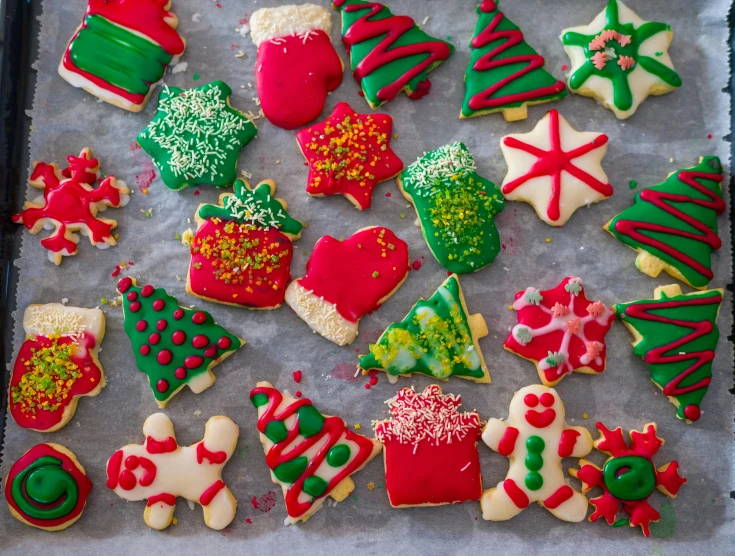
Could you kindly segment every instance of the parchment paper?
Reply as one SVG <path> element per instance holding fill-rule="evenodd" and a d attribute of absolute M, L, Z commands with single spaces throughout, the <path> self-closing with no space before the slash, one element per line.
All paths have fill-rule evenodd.
<path fill-rule="evenodd" d="M 272 177 L 293 216 L 309 223 L 295 249 L 292 274 L 301 277 L 313 245 L 324 234 L 342 238 L 367 225 L 387 225 L 409 244 L 411 257 L 424 263 L 382 308 L 362 320 L 357 341 L 341 349 L 313 333 L 286 305 L 276 311 L 252 312 L 187 297 L 184 289 L 189 253 L 174 237 L 193 224 L 193 213 L 200 202 L 215 202 L 220 191 L 205 187 L 173 193 L 155 176 L 147 196 L 137 191 L 127 208 L 104 214 L 119 221 L 119 246 L 101 252 L 82 241 L 79 253 L 54 269 L 36 237 L 23 233 L 15 333 L 16 352 L 22 340 L 22 311 L 27 305 L 68 299 L 69 304 L 90 308 L 114 297 L 116 280 L 109 275 L 122 260 L 136 263 L 123 273 L 164 288 L 183 303 L 211 311 L 219 323 L 248 341 L 246 347 L 215 369 L 217 384 L 198 396 L 185 389 L 166 408 L 181 444 L 199 441 L 207 418 L 224 413 L 241 426 L 237 451 L 223 473 L 239 504 L 236 519 L 224 533 L 205 527 L 199 506 L 193 512 L 179 499 L 176 525 L 161 533 L 150 529 L 143 522 L 144 503 L 126 503 L 105 487 L 105 461 L 118 447 L 142 440 L 142 421 L 157 410 L 145 376 L 136 369 L 119 307 L 106 307 L 107 331 L 100 356 L 109 383 L 98 397 L 82 399 L 74 419 L 61 431 L 49 435 L 25 431 L 9 419 L 1 474 L 25 451 L 39 442 L 60 442 L 75 452 L 95 485 L 81 520 L 64 532 L 50 534 L 22 525 L 0 504 L 0 545 L 4 554 L 73 553 L 79 555 L 181 553 L 233 554 L 380 553 L 417 554 L 555 554 L 734 554 L 735 525 L 732 499 L 733 451 L 732 344 L 726 340 L 732 325 L 732 298 L 728 291 L 718 320 L 722 334 L 701 421 L 689 426 L 674 417 L 674 408 L 650 380 L 646 364 L 631 353 L 629 333 L 617 322 L 608 336 L 608 370 L 600 376 L 573 375 L 556 387 L 565 401 L 568 422 L 593 429 L 597 420 L 629 430 L 655 420 L 666 443 L 656 459 L 659 465 L 676 458 L 689 481 L 674 502 L 657 492 L 650 501 L 663 515 L 647 540 L 636 530 L 589 523 L 566 524 L 535 504 L 505 524 L 482 521 L 479 503 L 394 511 L 387 502 L 380 458 L 356 475 L 354 495 L 335 507 L 324 507 L 307 524 L 284 528 L 285 503 L 270 479 L 255 427 L 256 413 L 247 396 L 257 380 L 268 379 L 279 388 L 303 392 L 325 413 L 338 415 L 371 435 L 370 421 L 387 415 L 383 402 L 397 392 L 380 373 L 378 385 L 366 391 L 364 378 L 352 379 L 356 357 L 389 323 L 402 318 L 419 296 L 429 296 L 447 275 L 429 253 L 409 207 L 392 181 L 376 188 L 372 209 L 359 213 L 343 198 L 310 199 L 304 192 L 307 171 L 293 134 L 259 119 L 260 135 L 241 153 L 240 168 L 252 173 L 252 183 Z M 458 51 L 431 75 L 431 95 L 415 103 L 403 96 L 380 109 L 395 117 L 395 150 L 407 165 L 425 151 L 456 140 L 464 141 L 476 157 L 479 173 L 499 184 L 507 171 L 497 142 L 505 133 L 529 131 L 550 107 L 558 108 L 577 130 L 605 132 L 611 138 L 604 166 L 616 191 L 612 199 L 581 210 L 560 230 L 544 225 L 527 204 L 509 202 L 497 221 L 505 249 L 490 267 L 461 279 L 470 311 L 484 314 L 491 334 L 479 342 L 492 372 L 491 386 L 453 379 L 442 387 L 462 396 L 465 409 L 477 409 L 483 418 L 506 417 L 513 391 L 539 380 L 534 365 L 503 350 L 502 343 L 516 317 L 507 309 L 516 291 L 529 286 L 552 288 L 567 274 L 583 277 L 589 296 L 609 304 L 650 297 L 656 286 L 677 281 L 665 275 L 653 280 L 634 269 L 635 253 L 604 232 L 600 226 L 632 202 L 631 178 L 643 186 L 660 183 L 670 171 L 694 165 L 702 154 L 719 155 L 729 171 L 729 96 L 722 92 L 728 83 L 727 0 L 630 0 L 629 5 L 645 19 L 670 22 L 676 34 L 670 53 L 684 84 L 680 91 L 647 100 L 632 118 L 622 123 L 592 100 L 570 94 L 565 101 L 531 108 L 527 121 L 509 124 L 498 115 L 458 121 L 470 38 L 476 22 L 475 0 L 391 0 L 394 14 L 409 14 L 435 36 L 450 36 Z M 157 92 L 145 112 L 135 115 L 117 109 L 65 84 L 55 71 L 58 61 L 86 6 L 85 0 L 46 1 L 41 19 L 40 52 L 30 148 L 32 159 L 58 162 L 90 145 L 105 171 L 135 187 L 153 169 L 146 154 L 129 146 L 155 112 Z M 189 88 L 220 78 L 232 85 L 234 107 L 257 112 L 253 72 L 256 51 L 249 37 L 236 34 L 239 20 L 261 7 L 285 4 L 282 0 L 173 0 L 182 35 L 187 39 L 188 71 L 165 78 L 170 85 Z M 560 79 L 567 60 L 558 36 L 564 27 L 589 23 L 604 6 L 603 0 L 503 1 L 500 7 L 524 30 L 527 41 L 545 55 L 548 68 Z M 713 255 L 714 287 L 725 287 L 731 280 L 730 224 L 727 214 L 718 220 L 724 247 Z M 343 99 L 360 112 L 370 111 L 348 72 L 341 87 L 329 99 L 323 118 Z M 486 489 L 506 477 L 507 459 L 479 445 Z M 332 38 L 341 57 L 348 63 L 339 35 L 339 15 L 334 12 Z M 424 388 L 430 380 L 416 376 L 397 385 Z M 291 379 L 297 369 L 304 371 L 301 385 Z"/>

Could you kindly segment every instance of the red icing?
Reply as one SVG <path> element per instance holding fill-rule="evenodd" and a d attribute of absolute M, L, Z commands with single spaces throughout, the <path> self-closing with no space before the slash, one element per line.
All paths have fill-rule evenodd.
<path fill-rule="evenodd" d="M 298 280 L 299 284 L 335 306 L 340 315 L 350 322 L 357 322 L 361 317 L 377 308 L 402 283 L 409 271 L 408 246 L 390 230 L 382 227 L 372 227 L 358 232 L 341 242 L 330 236 L 324 236 L 317 243 L 308 262 L 306 275 Z M 390 249 L 389 244 L 395 248 Z"/>
<path fill-rule="evenodd" d="M 172 342 L 176 345 L 182 345 L 186 340 L 186 333 L 181 330 L 176 330 L 172 335 Z"/>
<path fill-rule="evenodd" d="M 558 449 L 558 455 L 561 457 L 570 457 L 574 449 L 577 439 L 580 435 L 580 433 L 573 429 L 564 429 L 561 436 Z"/>
<path fill-rule="evenodd" d="M 166 329 L 168 324 L 166 320 L 160 319 L 156 324 L 156 326 L 157 330 L 162 331 Z"/>
<path fill-rule="evenodd" d="M 46 431 L 61 422 L 64 411 L 77 397 L 86 395 L 98 387 L 102 379 L 102 371 L 95 363 L 89 351 L 97 345 L 94 337 L 87 333 L 81 333 L 76 343 L 76 347 L 71 359 L 77 366 L 81 375 L 73 384 L 69 390 L 68 397 L 57 402 L 61 404 L 59 408 L 53 411 L 47 410 L 37 407 L 35 413 L 27 412 L 21 412 L 21 405 L 12 401 L 12 392 L 8 394 L 8 402 L 11 414 L 18 425 L 24 428 L 30 428 L 41 431 Z M 11 388 L 20 385 L 23 375 L 32 370 L 23 363 L 32 359 L 34 350 L 53 345 L 53 340 L 43 336 L 39 336 L 34 339 L 26 339 L 20 349 L 14 365 L 10 383 Z M 56 339 L 57 346 L 74 343 L 73 339 L 65 335 Z"/>
<path fill-rule="evenodd" d="M 165 307 L 165 303 L 162 299 L 158 299 L 156 300 L 155 300 L 152 306 L 155 311 L 160 311 L 164 309 Z"/>
<path fill-rule="evenodd" d="M 139 352 L 143 355 L 148 355 L 150 352 L 150 346 L 146 344 L 144 344 L 139 348 Z"/>
<path fill-rule="evenodd" d="M 174 452 L 178 446 L 174 437 L 168 437 L 163 440 L 157 440 L 148 435 L 146 443 L 146 451 L 151 454 L 158 454 Z"/>
<path fill-rule="evenodd" d="M 298 370 L 293 372 L 293 378 L 296 383 L 300 383 L 302 378 L 302 371 L 300 370 Z"/>
<path fill-rule="evenodd" d="M 717 233 L 712 231 L 707 225 L 677 208 L 676 203 L 686 203 L 693 204 L 713 210 L 719 215 L 725 211 L 725 204 L 722 198 L 696 181 L 697 178 L 719 182 L 723 179 L 722 175 L 688 171 L 681 171 L 677 177 L 681 181 L 709 200 L 698 199 L 690 195 L 681 195 L 650 189 L 645 189 L 639 193 L 641 201 L 649 203 L 685 224 L 691 231 L 679 229 L 656 223 L 625 220 L 615 221 L 615 229 L 620 233 L 628 236 L 640 244 L 657 249 L 678 261 L 688 266 L 709 280 L 714 277 L 711 270 L 677 248 L 674 240 L 663 241 L 642 233 L 641 230 L 658 234 L 691 239 L 707 245 L 713 250 L 719 249 L 722 243 Z"/>
<path fill-rule="evenodd" d="M 519 430 L 514 427 L 508 426 L 505 431 L 499 443 L 498 448 L 498 453 L 506 457 L 510 455 L 514 450 L 516 441 L 519 435 Z"/>
<path fill-rule="evenodd" d="M 526 508 L 529 504 L 528 496 L 524 493 L 512 479 L 506 479 L 503 483 L 504 490 L 516 507 L 522 509 Z"/>
<path fill-rule="evenodd" d="M 207 449 L 204 442 L 200 442 L 196 448 L 196 453 L 197 463 L 201 464 L 205 459 L 209 461 L 210 464 L 221 464 L 227 461 L 227 456 L 226 452 L 222 451 L 213 452 Z"/>
<path fill-rule="evenodd" d="M 170 350 L 164 349 L 158 353 L 157 358 L 158 363 L 162 365 L 168 365 L 172 360 L 173 356 Z"/>
<path fill-rule="evenodd" d="M 554 405 L 555 400 L 554 396 L 551 393 L 547 392 L 543 394 L 542 394 L 540 398 L 540 401 L 543 407 L 550 407 Z"/>
<path fill-rule="evenodd" d="M 176 309 L 173 316 L 175 320 L 180 320 L 184 315 L 184 311 L 181 309 Z"/>
<path fill-rule="evenodd" d="M 561 505 L 573 496 L 574 492 L 567 484 L 561 487 L 545 500 L 544 501 L 544 506 L 550 509 L 554 509 Z M 565 432 L 569 431 L 567 429 Z"/>
<path fill-rule="evenodd" d="M 140 332 L 146 330 L 147 326 L 147 322 L 143 320 L 142 320 L 137 323 L 136 324 L 136 330 L 138 330 Z"/>
<path fill-rule="evenodd" d="M 186 377 L 187 373 L 186 369 L 182 367 L 180 367 L 176 369 L 174 373 L 176 378 L 180 380 L 182 380 Z"/>
<path fill-rule="evenodd" d="M 124 293 L 131 287 L 132 283 L 132 279 L 129 277 L 125 277 L 118 282 L 118 289 L 120 293 Z M 128 300 L 133 301 L 137 298 L 137 292 L 130 292 L 128 295 Z"/>
<path fill-rule="evenodd" d="M 161 335 L 158 333 L 151 333 L 148 339 L 148 342 L 153 345 L 157 345 L 161 339 Z M 167 356 L 166 354 L 160 355 L 168 350 L 164 350 L 158 354 L 159 362 L 161 362 L 161 358 L 165 359 L 170 355 L 169 351 Z M 168 362 L 170 362 L 170 358 L 168 358 Z M 143 321 L 138 321 L 141 322 Z M 164 364 L 166 363 L 161 363 Z"/>
<path fill-rule="evenodd" d="M 222 337 L 217 341 L 217 345 L 220 349 L 224 350 L 228 349 L 231 345 L 232 342 L 231 342 L 230 338 L 226 337 Z"/>
<path fill-rule="evenodd" d="M 136 482 L 135 474 L 131 471 L 126 469 L 127 470 L 123 470 L 119 477 L 119 486 L 124 490 L 131 490 L 135 488 Z"/>
<path fill-rule="evenodd" d="M 209 345 L 209 339 L 204 335 L 196 335 L 192 340 L 192 346 L 195 348 L 203 348 Z"/>
<path fill-rule="evenodd" d="M 198 324 L 202 324 L 206 322 L 206 317 L 207 317 L 206 313 L 199 311 L 195 313 L 194 313 L 191 319 L 193 323 Z"/>
<path fill-rule="evenodd" d="M 524 397 L 524 402 L 526 406 L 532 408 L 537 406 L 539 402 L 538 396 L 534 394 L 530 393 Z"/>
<path fill-rule="evenodd" d="M 201 356 L 193 355 L 185 358 L 184 363 L 185 367 L 189 369 L 195 369 L 201 366 L 204 360 Z"/>
<path fill-rule="evenodd" d="M 154 293 L 154 289 L 152 285 L 148 284 L 144 286 L 143 287 L 140 293 L 142 297 L 146 297 L 146 298 L 150 296 Z"/>
<path fill-rule="evenodd" d="M 255 78 L 261 108 L 267 119 L 277 126 L 290 130 L 307 124 L 317 118 L 324 108 L 327 93 L 334 91 L 341 84 L 343 72 L 342 64 L 327 34 L 321 30 L 313 30 L 305 37 L 292 35 L 266 41 L 260 44 L 257 51 Z"/>
<path fill-rule="evenodd" d="M 558 81 L 553 85 L 523 92 L 510 94 L 494 98 L 491 97 L 518 79 L 544 66 L 544 58 L 537 53 L 517 56 L 507 56 L 496 59 L 509 49 L 522 43 L 524 39 L 523 34 L 519 29 L 498 31 L 497 27 L 505 16 L 502 12 L 498 12 L 488 26 L 472 40 L 471 45 L 473 49 L 480 49 L 497 41 L 502 41 L 490 51 L 476 61 L 473 70 L 478 71 L 485 71 L 512 64 L 520 69 L 495 83 L 490 87 L 473 96 L 469 101 L 469 107 L 474 111 L 483 110 L 521 102 L 525 102 L 559 93 L 566 87 L 562 81 Z M 497 9 L 496 3 L 492 1 L 482 2 L 481 8 L 483 12 L 489 13 Z"/>
<path fill-rule="evenodd" d="M 149 507 L 155 504 L 160 502 L 173 507 L 176 503 L 176 498 L 174 495 L 166 493 L 159 493 L 161 494 L 154 495 L 148 498 L 147 506 Z"/>
<path fill-rule="evenodd" d="M 219 492 L 221 489 L 225 488 L 225 484 L 222 480 L 218 480 L 204 491 L 201 496 L 199 501 L 202 506 L 208 506 L 214 498 Z"/>
<path fill-rule="evenodd" d="M 150 460 L 144 457 L 139 457 L 140 466 L 141 466 L 145 472 L 139 479 L 139 484 L 144 487 L 149 486 L 153 483 L 156 475 L 157 469 L 154 463 Z"/>
<path fill-rule="evenodd" d="M 110 489 L 115 489 L 118 485 L 118 479 L 122 462 L 123 454 L 122 450 L 117 450 L 108 461 L 106 469 L 107 473 L 107 479 L 106 486 Z"/>
<path fill-rule="evenodd" d="M 550 408 L 543 411 L 539 411 L 530 409 L 525 413 L 525 420 L 532 426 L 536 428 L 544 428 L 553 423 L 556 417 L 556 411 Z"/>

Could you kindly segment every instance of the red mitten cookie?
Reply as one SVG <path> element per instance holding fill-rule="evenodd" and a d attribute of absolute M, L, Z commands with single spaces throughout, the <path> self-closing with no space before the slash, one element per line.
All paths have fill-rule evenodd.
<path fill-rule="evenodd" d="M 317 243 L 308 262 L 306 275 L 293 281 L 286 290 L 285 301 L 313 330 L 338 345 L 350 344 L 357 335 L 359 319 L 377 308 L 401 286 L 409 271 L 408 246 L 390 230 L 383 227 L 369 227 L 358 231 L 346 240 L 340 241 L 330 236 L 324 236 Z"/>

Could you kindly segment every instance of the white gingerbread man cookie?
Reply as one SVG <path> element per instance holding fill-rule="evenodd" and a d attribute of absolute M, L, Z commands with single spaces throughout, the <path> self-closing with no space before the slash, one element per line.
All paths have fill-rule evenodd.
<path fill-rule="evenodd" d="M 178 496 L 202 505 L 205 524 L 214 530 L 222 530 L 234 520 L 237 503 L 234 497 L 221 478 L 223 468 L 234 452 L 240 429 L 229 417 L 219 416 L 211 417 L 205 425 L 205 434 L 201 441 L 187 447 L 182 447 L 176 442 L 172 421 L 163 413 L 155 413 L 146 419 L 143 428 L 145 439 L 143 444 L 130 444 L 115 452 L 107 463 L 107 486 L 119 496 L 129 501 L 148 500 L 144 515 L 145 523 L 154 529 L 162 530 L 169 526 L 173 520 L 176 501 Z"/>
<path fill-rule="evenodd" d="M 555 110 L 551 110 L 540 120 L 532 131 L 522 134 L 513 134 L 503 137 L 500 142 L 502 152 L 508 166 L 508 172 L 503 182 L 501 190 L 506 200 L 526 202 L 533 206 L 540 219 L 552 226 L 563 226 L 577 209 L 609 198 L 614 192 L 601 165 L 607 150 L 608 137 L 603 133 L 577 131 Z"/>
<path fill-rule="evenodd" d="M 515 516 L 532 502 L 537 502 L 558 518 L 570 522 L 579 522 L 585 520 L 588 502 L 584 495 L 573 489 L 566 483 L 561 463 L 563 457 L 585 457 L 592 449 L 592 437 L 584 427 L 571 427 L 566 424 L 563 403 L 555 390 L 541 385 L 530 385 L 516 392 L 510 404 L 508 420 L 489 419 L 483 431 L 482 439 L 488 447 L 509 458 L 510 466 L 505 480 L 495 487 L 484 491 L 480 501 L 484 519 L 494 521 L 505 521 Z"/>

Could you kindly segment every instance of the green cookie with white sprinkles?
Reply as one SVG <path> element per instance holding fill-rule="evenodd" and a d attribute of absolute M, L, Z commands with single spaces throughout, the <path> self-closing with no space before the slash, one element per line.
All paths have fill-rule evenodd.
<path fill-rule="evenodd" d="M 156 114 L 153 119 L 137 138 L 138 143 L 152 158 L 166 186 L 173 190 L 180 190 L 189 186 L 206 185 L 225 187 L 233 183 L 236 177 L 239 153 L 257 134 L 257 128 L 249 116 L 233 108 L 230 104 L 231 87 L 221 81 L 214 81 L 201 87 L 187 90 L 167 86 L 161 91 Z"/>

